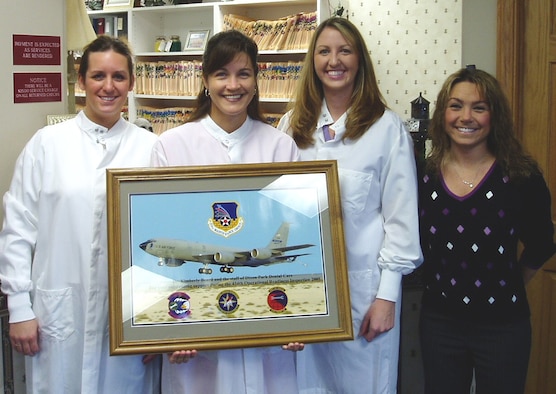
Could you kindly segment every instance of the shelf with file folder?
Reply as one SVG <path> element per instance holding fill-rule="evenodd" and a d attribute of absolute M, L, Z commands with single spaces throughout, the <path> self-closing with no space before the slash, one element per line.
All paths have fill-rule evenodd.
<path fill-rule="evenodd" d="M 149 61 L 137 61 L 135 68 L 135 98 L 152 98 L 172 100 L 194 99 L 202 87 L 202 62 L 198 59 L 177 61 L 165 61 L 161 60 Z M 294 92 L 296 83 L 299 77 L 303 61 L 262 61 L 258 63 L 258 90 L 261 101 L 274 102 L 287 102 Z"/>
<path fill-rule="evenodd" d="M 115 37 L 128 37 L 128 19 L 127 12 L 111 13 L 100 11 L 89 11 L 88 14 L 94 29 L 97 35 L 106 34 Z"/>

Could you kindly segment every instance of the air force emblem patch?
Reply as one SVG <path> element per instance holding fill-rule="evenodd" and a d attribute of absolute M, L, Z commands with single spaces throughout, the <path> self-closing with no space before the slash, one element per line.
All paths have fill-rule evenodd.
<path fill-rule="evenodd" d="M 208 222 L 209 229 L 215 233 L 222 236 L 227 237 L 239 231 L 243 225 L 243 218 L 238 216 L 238 204 L 235 202 L 216 202 L 212 205 L 213 217 Z"/>

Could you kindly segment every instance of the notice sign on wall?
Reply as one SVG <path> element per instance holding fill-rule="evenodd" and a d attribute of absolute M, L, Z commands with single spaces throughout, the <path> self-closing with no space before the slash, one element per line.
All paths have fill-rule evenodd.
<path fill-rule="evenodd" d="M 61 53 L 60 36 L 21 35 L 13 35 L 13 65 L 61 65 Z"/>
<path fill-rule="evenodd" d="M 14 73 L 14 103 L 48 102 L 56 102 L 62 100 L 61 90 L 62 88 L 61 77 L 61 73 Z"/>

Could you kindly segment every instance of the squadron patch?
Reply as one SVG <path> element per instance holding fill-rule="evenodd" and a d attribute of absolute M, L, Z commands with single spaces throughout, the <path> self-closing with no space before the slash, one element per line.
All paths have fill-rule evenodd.
<path fill-rule="evenodd" d="M 171 294 L 168 298 L 168 310 L 169 308 L 168 314 L 172 317 L 176 319 L 184 319 L 191 315 L 190 302 L 189 302 L 190 298 L 188 294 L 183 292 L 176 292 Z"/>
<path fill-rule="evenodd" d="M 269 292 L 267 298 L 267 302 L 269 307 L 272 312 L 277 312 L 277 313 L 285 311 L 288 303 L 288 298 L 284 288 L 272 288 Z"/>
<path fill-rule="evenodd" d="M 209 229 L 215 233 L 222 236 L 227 237 L 241 230 L 243 223 L 243 218 L 238 216 L 238 204 L 235 202 L 216 202 L 212 205 L 213 217 L 208 222 Z"/>
<path fill-rule="evenodd" d="M 226 314 L 231 314 L 235 312 L 239 307 L 238 301 L 239 297 L 234 291 L 226 290 L 220 293 L 217 297 L 217 305 L 220 311 Z"/>

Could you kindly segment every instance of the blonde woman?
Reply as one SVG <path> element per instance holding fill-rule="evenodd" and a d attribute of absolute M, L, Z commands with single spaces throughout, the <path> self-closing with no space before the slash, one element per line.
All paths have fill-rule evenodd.
<path fill-rule="evenodd" d="M 292 109 L 281 120 L 279 128 L 291 134 L 299 147 L 302 160 L 336 159 L 339 167 L 342 205 L 346 244 L 354 331 L 357 336 L 351 341 L 307 345 L 303 352 L 298 353 L 298 376 L 300 391 L 306 393 L 396 393 L 400 320 L 401 280 L 403 275 L 411 273 L 422 261 L 419 241 L 417 211 L 417 186 L 413 143 L 400 118 L 388 109 L 380 93 L 369 54 L 361 35 L 355 26 L 346 19 L 334 17 L 321 23 L 314 34 L 305 61 Z"/>

